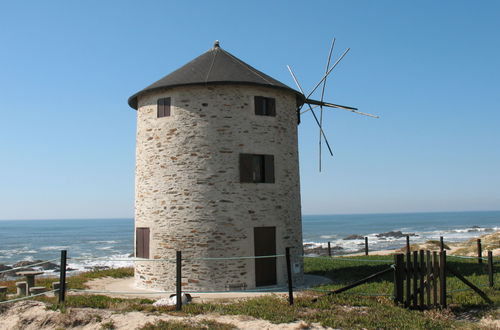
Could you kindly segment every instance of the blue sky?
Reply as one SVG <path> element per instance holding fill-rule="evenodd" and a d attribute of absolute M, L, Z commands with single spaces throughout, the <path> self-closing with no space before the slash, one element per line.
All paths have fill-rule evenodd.
<path fill-rule="evenodd" d="M 334 59 L 349 46 L 350 51 L 328 80 L 326 98 L 331 102 L 359 107 L 361 111 L 379 114 L 378 120 L 338 110 L 325 112 L 325 131 L 334 149 L 335 157 L 324 157 L 323 172 L 318 172 L 318 132 L 310 114 L 304 115 L 299 129 L 303 214 L 483 210 L 500 210 L 500 37 L 500 3 L 495 1 L 307 1 L 147 1 L 23 2 L 5 1 L 0 4 L 0 185 L 0 219 L 133 217 L 135 113 L 126 103 L 129 96 L 209 49 L 217 38 L 222 47 L 257 68 L 293 87 L 286 65 L 292 65 L 304 88 L 309 91 L 322 76 L 331 39 L 337 37 Z"/>

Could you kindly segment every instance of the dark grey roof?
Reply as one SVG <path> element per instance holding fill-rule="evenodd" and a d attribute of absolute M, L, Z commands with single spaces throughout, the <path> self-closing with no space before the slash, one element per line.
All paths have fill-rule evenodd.
<path fill-rule="evenodd" d="M 234 84 L 244 84 L 257 85 L 287 90 L 297 95 L 298 103 L 302 104 L 304 100 L 304 95 L 275 79 L 256 69 L 219 47 L 218 41 L 213 48 L 166 76 L 130 97 L 127 102 L 132 108 L 137 109 L 139 96 L 155 90 L 165 89 L 178 86 L 193 85 Z"/>

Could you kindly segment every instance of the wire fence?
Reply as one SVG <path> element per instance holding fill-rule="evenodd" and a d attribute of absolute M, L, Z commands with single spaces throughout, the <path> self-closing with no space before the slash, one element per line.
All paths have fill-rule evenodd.
<path fill-rule="evenodd" d="M 294 260 L 327 260 L 333 263 L 339 263 L 335 270 L 341 272 L 344 263 L 358 263 L 366 265 L 375 264 L 382 266 L 386 265 L 395 270 L 395 259 L 368 256 L 368 250 L 365 256 L 330 256 L 293 254 L 277 254 L 262 256 L 241 256 L 219 257 L 201 257 L 185 256 L 180 259 L 184 262 L 194 262 L 198 261 L 213 262 L 221 262 L 243 260 L 255 260 L 271 258 L 286 258 L 287 266 L 290 267 L 290 258 L 294 258 Z M 243 289 L 228 288 L 224 290 L 185 290 L 186 293 L 206 294 L 219 293 L 251 293 L 284 292 L 288 291 L 293 297 L 293 292 L 308 291 L 327 294 L 332 293 L 339 284 L 312 288 L 294 287 L 290 284 L 287 286 L 277 286 Z M 88 257 L 73 257 L 67 259 L 73 261 L 110 262 L 155 263 L 162 262 L 176 263 L 179 268 L 179 258 L 116 258 Z M 173 291 L 137 291 L 133 290 L 115 291 L 69 288 L 66 291 L 79 294 L 136 295 L 164 295 L 173 293 Z M 486 261 L 481 269 L 492 268 L 492 263 L 497 263 L 499 256 L 493 257 L 490 252 L 488 258 L 478 256 L 448 255 L 447 257 L 462 260 L 479 261 L 477 262 Z M 395 298 L 394 295 L 386 292 L 371 292 L 352 290 L 356 292 L 348 292 L 342 291 L 341 294 L 364 297 L 390 297 Z M 60 259 L 57 258 L 47 260 L 3 270 L 0 274 L 11 273 L 17 270 L 24 270 L 45 264 L 55 262 Z M 41 293 L 33 294 L 23 297 L 18 297 L 0 302 L 3 304 L 30 299 L 51 293 L 59 292 L 60 288 Z M 463 288 L 459 287 L 448 290 L 447 294 L 452 294 L 472 290 L 472 288 Z M 489 284 L 480 283 L 475 285 L 478 287 L 491 287 L 492 279 Z M 288 282 L 291 283 L 292 278 L 290 270 L 288 268 Z M 67 270 L 61 268 L 60 272 L 65 274 Z M 386 274 L 388 269 L 382 272 Z M 488 275 L 486 272 L 480 275 Z M 176 293 L 181 292 L 177 288 Z M 63 263 L 66 264 L 66 257 Z M 385 281 L 391 281 L 386 278 Z"/>
<path fill-rule="evenodd" d="M 49 293 L 54 293 L 58 291 L 58 289 L 53 289 L 55 290 L 46 291 L 42 293 L 34 294 L 27 296 L 11 299 L 10 300 L 0 301 L 0 304 L 4 304 L 17 302 L 19 301 L 32 299 L 36 297 L 43 296 Z"/>

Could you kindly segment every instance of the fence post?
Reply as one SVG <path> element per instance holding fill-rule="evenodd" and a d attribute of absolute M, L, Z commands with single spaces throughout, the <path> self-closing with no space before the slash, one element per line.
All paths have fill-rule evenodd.
<path fill-rule="evenodd" d="M 433 287 L 433 304 L 436 308 L 438 305 L 438 293 L 437 289 L 438 285 L 438 281 L 437 280 L 439 276 L 439 262 L 438 258 L 437 251 L 433 251 L 432 257 L 432 261 L 433 281 L 432 279 Z"/>
<path fill-rule="evenodd" d="M 59 298 L 58 300 L 59 304 L 64 304 L 65 300 L 66 286 L 66 274 L 67 254 L 67 250 L 61 250 L 60 265 L 59 289 Z"/>
<path fill-rule="evenodd" d="M 368 248 L 368 237 L 365 237 L 365 255 L 368 256 L 369 249 Z"/>
<path fill-rule="evenodd" d="M 440 236 L 440 252 L 444 251 L 444 240 L 443 236 Z"/>
<path fill-rule="evenodd" d="M 292 273 L 291 268 L 290 248 L 288 246 L 286 249 L 286 256 L 287 274 L 288 282 L 289 300 L 289 304 L 292 305 L 294 304 L 293 291 Z"/>
<path fill-rule="evenodd" d="M 409 235 L 406 235 L 406 251 L 409 255 L 410 251 L 411 253 L 410 248 L 410 240 Z"/>
<path fill-rule="evenodd" d="M 477 249 L 478 259 L 478 263 L 482 264 L 482 252 L 481 239 L 477 239 Z"/>
<path fill-rule="evenodd" d="M 427 250 L 426 253 L 426 283 L 427 281 L 426 288 L 426 292 L 427 298 L 426 303 L 428 307 L 431 305 L 431 277 L 432 269 L 431 258 L 431 254 L 429 250 Z"/>
<path fill-rule="evenodd" d="M 440 253 L 440 263 L 439 267 L 440 275 L 439 273 L 440 285 L 440 304 L 442 308 L 446 308 L 447 307 L 446 286 L 446 252 L 445 250 Z"/>
<path fill-rule="evenodd" d="M 403 275 L 404 259 L 404 255 L 402 254 L 395 254 L 394 257 L 395 266 L 394 275 L 394 300 L 395 304 L 402 304 L 403 302 L 403 294 L 404 287 L 403 283 L 404 279 Z"/>
<path fill-rule="evenodd" d="M 425 262 L 424 258 L 425 258 L 424 250 L 420 250 L 419 253 L 419 278 L 420 281 L 419 286 L 420 286 L 419 291 L 419 304 L 421 309 L 425 308 L 424 307 L 425 299 L 425 291 L 424 287 L 425 283 Z"/>
<path fill-rule="evenodd" d="M 410 252 L 407 252 L 406 255 L 406 292 L 405 307 L 409 307 L 411 303 L 411 281 L 412 275 L 411 277 L 412 271 L 411 260 L 411 256 Z"/>
<path fill-rule="evenodd" d="M 182 283 L 182 274 L 181 270 L 182 264 L 182 255 L 181 251 L 176 251 L 176 310 L 179 311 L 182 309 L 182 291 L 181 287 Z"/>
<path fill-rule="evenodd" d="M 418 307 L 418 276 L 419 272 L 418 255 L 418 251 L 414 251 L 413 254 L 413 307 L 416 308 Z"/>
<path fill-rule="evenodd" d="M 489 282 L 489 286 L 492 287 L 494 286 L 493 261 L 493 255 L 492 251 L 488 251 L 488 272 Z"/>
<path fill-rule="evenodd" d="M 332 256 L 331 249 L 331 244 L 329 240 L 328 243 L 328 256 L 331 257 Z"/>

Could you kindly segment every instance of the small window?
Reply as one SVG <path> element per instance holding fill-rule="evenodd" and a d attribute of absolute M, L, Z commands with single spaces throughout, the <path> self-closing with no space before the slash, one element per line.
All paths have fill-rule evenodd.
<path fill-rule="evenodd" d="M 157 116 L 158 118 L 170 116 L 170 106 L 171 102 L 170 98 L 162 98 L 157 100 Z"/>
<path fill-rule="evenodd" d="M 141 258 L 149 258 L 149 248 L 150 236 L 150 232 L 149 228 L 136 228 L 136 257 Z"/>
<path fill-rule="evenodd" d="M 255 96 L 254 100 L 255 106 L 255 113 L 256 115 L 269 116 L 276 116 L 275 103 L 275 99 L 273 98 L 264 97 L 260 96 Z"/>
<path fill-rule="evenodd" d="M 275 183 L 274 168 L 274 156 L 272 155 L 241 154 L 240 155 L 240 182 L 245 183 Z"/>

